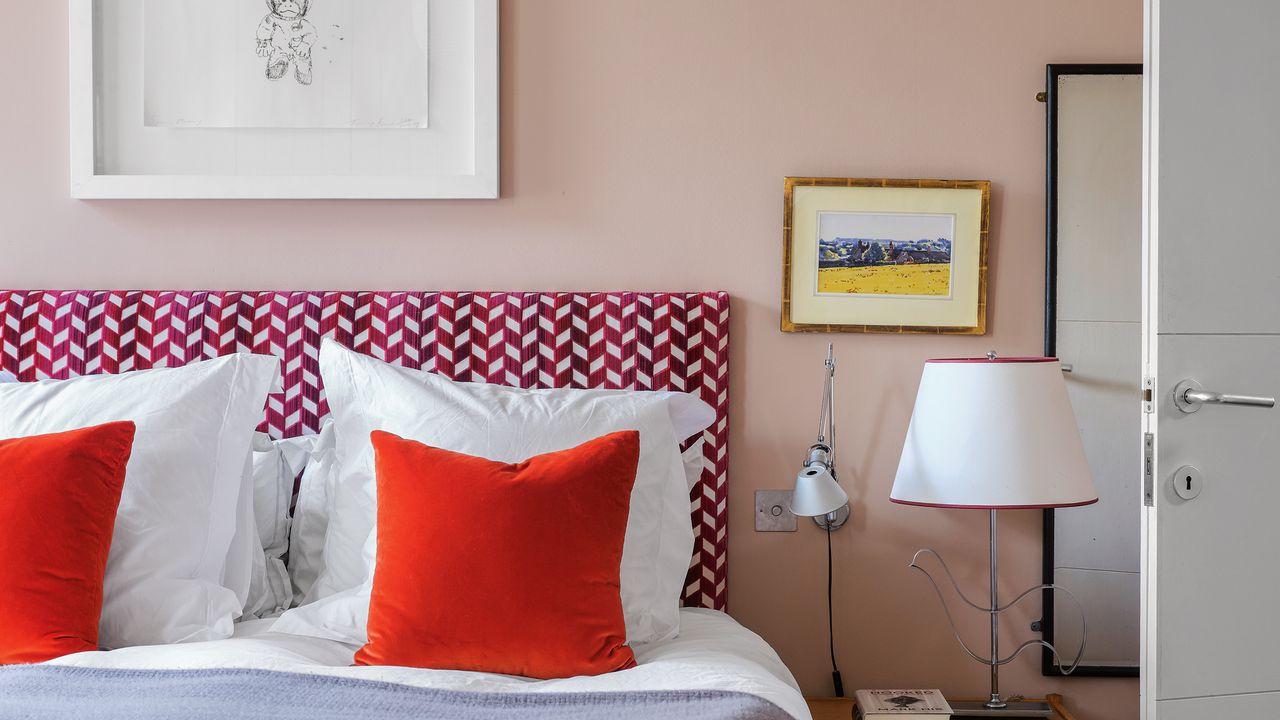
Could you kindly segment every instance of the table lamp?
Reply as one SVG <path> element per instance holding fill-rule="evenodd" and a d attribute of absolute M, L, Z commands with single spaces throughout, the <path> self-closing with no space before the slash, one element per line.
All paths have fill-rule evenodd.
<path fill-rule="evenodd" d="M 943 359 L 926 361 L 890 499 L 895 503 L 943 508 L 981 509 L 989 511 L 990 603 L 986 608 L 972 602 L 956 587 L 963 602 L 990 615 L 990 653 L 985 659 L 969 649 L 956 631 L 956 639 L 973 659 L 990 666 L 991 687 L 989 700 L 976 704 L 952 703 L 956 716 L 975 716 L 1049 714 L 1048 706 L 1004 701 L 999 692 L 999 667 L 1014 660 L 1025 648 L 1043 644 L 1057 657 L 1057 650 L 1043 640 L 1027 640 L 1006 657 L 999 656 L 998 615 L 1038 590 L 1063 589 L 1049 584 L 1032 587 L 1002 607 L 997 593 L 997 510 L 1060 508 L 1092 504 L 1098 499 L 1064 381 L 1060 362 L 1055 358 L 1031 357 L 1001 358 L 990 352 L 985 358 Z M 936 556 L 954 587 L 955 582 L 941 557 L 932 550 L 922 549 L 912 558 L 911 567 L 924 573 L 937 593 L 954 632 L 955 627 L 941 591 L 931 574 L 917 563 L 923 553 Z M 1064 673 L 1073 671 L 1084 651 L 1082 647 Z"/>

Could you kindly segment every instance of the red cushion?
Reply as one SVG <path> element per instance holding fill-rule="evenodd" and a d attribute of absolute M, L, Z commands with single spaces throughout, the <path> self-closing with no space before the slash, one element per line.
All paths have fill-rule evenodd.
<path fill-rule="evenodd" d="M 135 431 L 133 422 L 119 422 L 69 432 L 0 441 L 0 664 L 41 662 L 71 653 L 96 650 L 105 571 L 117 511 Z"/>
<path fill-rule="evenodd" d="M 355 655 L 357 665 L 393 665 L 502 673 L 543 679 L 607 673 L 636 665 L 626 638 L 620 591 L 620 562 L 639 453 L 639 433 L 628 431 L 610 434 L 568 450 L 543 455 L 512 465 L 437 449 L 383 432 L 372 433 L 377 479 L 377 552 L 368 622 L 368 643 Z"/>

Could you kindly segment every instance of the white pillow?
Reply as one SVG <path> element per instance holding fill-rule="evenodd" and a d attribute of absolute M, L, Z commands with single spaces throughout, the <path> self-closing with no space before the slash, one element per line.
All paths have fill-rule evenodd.
<path fill-rule="evenodd" d="M 247 604 L 254 578 L 265 574 L 254 518 L 253 478 L 252 467 L 253 454 L 250 450 L 245 456 L 243 469 L 239 476 L 234 514 L 234 532 L 224 560 L 220 584 L 235 594 L 238 607 L 234 617 L 240 618 Z"/>
<path fill-rule="evenodd" d="M 233 540 L 232 554 L 228 558 L 228 568 L 247 567 L 251 569 L 242 618 L 274 617 L 292 605 L 293 593 L 284 557 L 289 550 L 289 512 L 294 483 L 317 439 L 316 434 L 274 441 L 267 434 L 255 433 L 248 466 L 245 473 L 236 538 L 248 538 L 247 546 L 241 547 Z"/>
<path fill-rule="evenodd" d="M 307 461 L 300 483 L 291 526 L 288 566 L 295 604 L 306 604 L 317 599 L 313 589 L 324 566 L 324 545 L 329 519 L 329 497 L 336 479 L 337 467 L 333 421 L 329 418 L 324 424 Z"/>
<path fill-rule="evenodd" d="M 233 355 L 177 368 L 81 377 L 69 380 L 0 385 L 0 437 L 17 437 L 65 431 L 109 422 L 131 420 L 136 424 L 136 435 L 119 506 L 106 570 L 99 642 L 105 648 L 227 638 L 232 633 L 234 618 L 242 611 L 236 590 L 222 585 L 226 560 L 235 532 L 242 474 L 255 427 L 261 419 L 266 399 L 279 372 L 279 360 L 265 356 Z"/>
<path fill-rule="evenodd" d="M 222 576 L 222 586 L 235 592 L 243 607 L 242 619 L 276 616 L 292 604 L 292 592 L 288 572 L 282 559 L 288 548 L 288 514 L 295 471 L 291 475 L 289 462 L 300 467 L 316 436 L 308 436 L 275 442 L 265 433 L 255 433 L 237 504 L 237 525 Z M 0 370 L 0 383 L 18 382 L 16 376 Z"/>
<path fill-rule="evenodd" d="M 706 467 L 704 452 L 704 440 L 700 438 L 691 444 L 689 448 L 682 453 L 682 461 L 685 472 L 687 484 L 687 490 L 691 493 L 703 474 Z"/>
<path fill-rule="evenodd" d="M 621 592 L 629 642 L 633 644 L 670 638 L 678 634 L 680 597 L 694 547 L 687 476 L 679 448 L 680 441 L 706 428 L 714 419 L 714 410 L 700 400 L 685 393 L 590 390 L 526 390 L 494 385 L 455 382 L 430 373 L 400 368 L 354 352 L 326 339 L 320 351 L 320 368 L 334 422 L 339 475 L 329 500 L 330 509 L 323 570 L 311 592 L 319 600 L 286 612 L 272 629 L 360 644 L 367 640 L 365 628 L 376 547 L 375 473 L 370 433 L 379 429 L 433 446 L 505 462 L 518 462 L 539 454 L 566 449 L 614 431 L 639 430 L 641 444 L 638 471 L 632 494 L 621 568 Z M 476 532 L 483 532 L 483 522 L 477 518 Z"/>

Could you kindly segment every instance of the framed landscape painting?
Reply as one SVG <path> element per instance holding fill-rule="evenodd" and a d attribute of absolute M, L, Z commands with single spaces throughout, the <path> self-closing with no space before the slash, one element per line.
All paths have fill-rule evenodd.
<path fill-rule="evenodd" d="M 875 332 L 985 335 L 990 183 L 985 181 L 812 178 L 791 177 L 785 183 L 782 331 L 790 332 Z"/>

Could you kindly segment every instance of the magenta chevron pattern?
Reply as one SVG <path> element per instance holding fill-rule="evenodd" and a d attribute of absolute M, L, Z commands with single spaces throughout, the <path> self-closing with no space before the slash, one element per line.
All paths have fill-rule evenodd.
<path fill-rule="evenodd" d="M 328 411 L 318 370 L 318 348 L 322 337 L 331 337 L 356 350 L 391 363 L 436 372 L 453 379 L 534 388 L 562 387 L 685 391 L 697 394 L 716 409 L 717 421 L 703 435 L 706 470 L 691 495 L 691 511 L 697 540 L 685 593 L 685 605 L 725 609 L 727 565 L 728 369 L 729 297 L 724 293 L 555 293 L 76 291 L 0 291 L 0 367 L 26 381 L 174 366 L 240 351 L 276 355 L 283 360 L 284 392 L 270 398 L 262 428 L 277 438 L 317 432 Z"/>

